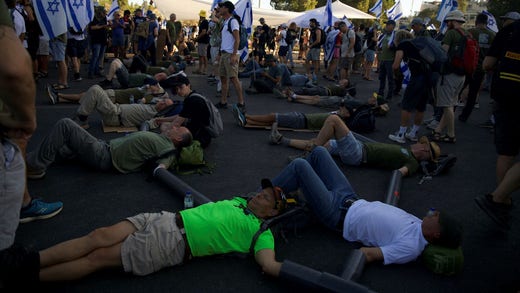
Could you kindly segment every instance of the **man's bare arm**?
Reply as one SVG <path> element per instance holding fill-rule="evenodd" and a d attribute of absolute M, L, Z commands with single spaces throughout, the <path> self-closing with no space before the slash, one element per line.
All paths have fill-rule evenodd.
<path fill-rule="evenodd" d="M 270 249 L 263 249 L 258 251 L 255 255 L 255 259 L 257 263 L 261 266 L 263 271 L 268 274 L 272 276 L 278 277 L 281 269 L 282 264 L 281 262 L 277 262 L 275 258 L 275 254 L 274 250 Z"/>

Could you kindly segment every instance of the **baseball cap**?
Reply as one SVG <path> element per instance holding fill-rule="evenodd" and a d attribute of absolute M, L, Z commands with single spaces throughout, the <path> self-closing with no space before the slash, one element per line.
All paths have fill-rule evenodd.
<path fill-rule="evenodd" d="M 284 210 L 286 206 L 287 198 L 280 187 L 276 186 L 276 188 L 272 183 L 270 179 L 265 178 L 261 180 L 261 185 L 262 189 L 271 188 L 273 189 L 275 197 L 276 202 L 276 206 L 275 207 L 278 211 L 282 211 Z"/>
<path fill-rule="evenodd" d="M 520 18 L 520 13 L 513 11 L 509 12 L 508 12 L 504 15 L 499 17 L 502 19 L 504 19 L 519 20 Z"/>
<path fill-rule="evenodd" d="M 441 229 L 440 237 L 437 242 L 437 244 L 448 247 L 453 248 L 460 246 L 462 238 L 463 229 L 461 225 L 457 220 L 447 213 L 441 210 L 439 212 L 439 222 Z"/>
<path fill-rule="evenodd" d="M 394 20 L 389 20 L 385 22 L 385 24 L 392 25 L 394 25 L 395 27 L 396 23 Z"/>
<path fill-rule="evenodd" d="M 412 26 L 413 25 L 423 25 L 423 19 L 421 18 L 417 17 L 413 19 L 410 25 Z"/>

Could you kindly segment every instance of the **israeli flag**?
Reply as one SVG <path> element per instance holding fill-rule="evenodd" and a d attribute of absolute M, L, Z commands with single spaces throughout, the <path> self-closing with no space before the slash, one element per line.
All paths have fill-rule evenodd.
<path fill-rule="evenodd" d="M 346 26 L 350 29 L 353 29 L 354 27 L 353 23 L 349 21 L 349 20 L 345 14 L 341 19 L 338 20 L 341 21 L 345 22 Z"/>
<path fill-rule="evenodd" d="M 241 18 L 242 24 L 246 29 L 248 37 L 248 40 L 252 32 L 253 17 L 253 13 L 251 0 L 239 0 L 235 5 L 234 15 L 235 14 Z M 248 49 L 248 45 L 239 52 L 240 58 L 244 63 L 248 58 L 249 53 Z"/>
<path fill-rule="evenodd" d="M 224 0 L 213 0 L 212 6 L 211 7 L 211 11 L 215 10 L 214 9 L 219 3 L 224 2 Z"/>
<path fill-rule="evenodd" d="M 331 3 L 332 5 L 332 0 L 327 0 L 327 3 L 324 12 L 324 16 L 323 20 L 324 22 L 324 26 L 329 26 L 329 27 L 333 25 L 333 19 L 332 10 Z"/>
<path fill-rule="evenodd" d="M 92 0 L 67 0 L 68 2 L 67 18 L 68 26 L 73 28 L 77 32 L 83 31 L 86 26 L 90 23 L 94 16 L 94 4 Z"/>
<path fill-rule="evenodd" d="M 482 13 L 487 15 L 488 17 L 488 21 L 487 28 L 496 33 L 499 31 L 495 17 L 489 12 L 487 10 L 483 10 Z"/>
<path fill-rule="evenodd" d="M 335 40 L 340 31 L 338 30 L 331 30 L 327 35 L 326 40 L 324 46 L 325 58 L 328 62 L 332 59 L 334 50 L 335 42 Z"/>
<path fill-rule="evenodd" d="M 382 48 L 383 46 L 383 41 L 385 37 L 388 33 L 386 32 L 382 34 L 381 34 L 378 39 L 377 46 L 378 48 Z M 392 32 L 389 38 L 388 39 L 388 47 L 391 47 L 393 43 L 395 36 L 395 31 L 392 31 Z"/>
<path fill-rule="evenodd" d="M 383 9 L 383 2 L 382 0 L 378 0 L 374 5 L 373 7 L 369 9 L 369 13 L 371 13 L 375 15 L 378 20 L 381 17 Z"/>
<path fill-rule="evenodd" d="M 393 21 L 400 19 L 403 15 L 402 11 L 401 2 L 399 1 L 397 1 L 390 9 L 386 11 L 387 16 L 389 20 L 395 20 Z"/>
<path fill-rule="evenodd" d="M 113 0 L 110 8 L 107 14 L 107 19 L 109 20 L 111 20 L 115 17 L 113 16 L 116 11 L 120 10 L 120 8 L 117 0 Z"/>
<path fill-rule="evenodd" d="M 449 12 L 457 9 L 458 7 L 458 2 L 455 0 L 443 0 L 439 8 L 439 9 L 437 16 L 437 20 L 442 23 L 439 29 L 440 34 L 445 34 L 447 30 L 447 26 L 444 20 L 446 16 Z"/>
<path fill-rule="evenodd" d="M 67 0 L 53 0 L 51 1 L 34 1 L 34 8 L 37 18 L 39 24 L 45 37 L 51 40 L 60 35 L 68 31 L 67 20 L 67 9 L 68 5 Z"/>

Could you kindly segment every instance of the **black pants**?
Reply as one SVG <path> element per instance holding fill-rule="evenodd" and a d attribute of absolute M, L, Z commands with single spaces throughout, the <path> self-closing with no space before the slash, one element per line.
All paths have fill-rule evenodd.
<path fill-rule="evenodd" d="M 485 75 L 485 72 L 477 70 L 469 79 L 468 84 L 469 87 L 468 94 L 465 106 L 462 111 L 459 117 L 460 120 L 466 121 L 469 117 L 473 111 L 476 100 L 478 94 L 483 80 Z"/>

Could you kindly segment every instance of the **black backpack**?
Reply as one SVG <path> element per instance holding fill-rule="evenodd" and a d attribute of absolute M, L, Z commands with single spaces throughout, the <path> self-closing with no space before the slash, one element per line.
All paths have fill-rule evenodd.
<path fill-rule="evenodd" d="M 318 28 L 316 29 L 321 31 L 320 45 L 324 45 L 326 43 L 327 33 L 322 29 Z"/>
<path fill-rule="evenodd" d="M 354 52 L 357 53 L 361 52 L 362 48 L 362 41 L 360 36 L 359 36 L 356 32 L 355 37 Z"/>
<path fill-rule="evenodd" d="M 360 133 L 367 133 L 371 132 L 375 130 L 375 115 L 371 105 L 363 105 L 355 109 L 349 109 L 350 113 L 351 114 L 346 123 L 349 128 L 355 132 Z"/>

